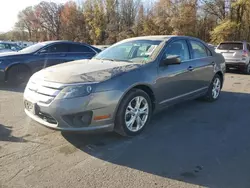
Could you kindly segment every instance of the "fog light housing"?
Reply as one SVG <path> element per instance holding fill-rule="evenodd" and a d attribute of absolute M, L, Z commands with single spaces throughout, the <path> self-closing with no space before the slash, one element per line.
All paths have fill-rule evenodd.
<path fill-rule="evenodd" d="M 75 114 L 64 116 L 64 120 L 70 124 L 71 126 L 79 128 L 84 127 L 88 127 L 91 123 L 93 112 L 91 111 L 87 111 L 89 112 L 86 112 Z"/>

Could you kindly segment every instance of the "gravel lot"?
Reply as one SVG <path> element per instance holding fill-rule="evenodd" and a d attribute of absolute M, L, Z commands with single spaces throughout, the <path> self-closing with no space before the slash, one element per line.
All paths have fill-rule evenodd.
<path fill-rule="evenodd" d="M 39 125 L 26 117 L 23 111 L 22 96 L 23 89 L 12 89 L 7 87 L 0 89 L 0 187 L 6 188 L 11 187 L 25 188 L 32 187 L 58 187 L 63 188 L 74 187 L 106 187 L 113 188 L 124 187 L 128 188 L 147 187 L 225 187 L 250 188 L 250 76 L 230 73 L 226 75 L 226 81 L 220 99 L 214 103 L 209 103 L 198 101 L 190 101 L 170 108 L 154 116 L 150 127 L 141 135 L 135 138 L 123 138 L 112 133 L 97 135 L 62 134 Z"/>

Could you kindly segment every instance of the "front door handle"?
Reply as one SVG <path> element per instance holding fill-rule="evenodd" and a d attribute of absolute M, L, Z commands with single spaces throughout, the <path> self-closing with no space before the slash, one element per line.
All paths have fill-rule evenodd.
<path fill-rule="evenodd" d="M 191 66 L 190 66 L 186 69 L 189 71 L 193 71 L 195 69 Z"/>

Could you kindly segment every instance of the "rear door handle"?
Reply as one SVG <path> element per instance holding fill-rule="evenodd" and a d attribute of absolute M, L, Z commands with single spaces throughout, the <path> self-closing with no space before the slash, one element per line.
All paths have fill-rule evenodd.
<path fill-rule="evenodd" d="M 193 71 L 195 69 L 191 66 L 190 66 L 186 69 L 189 71 Z"/>
<path fill-rule="evenodd" d="M 67 54 L 61 54 L 58 56 L 63 57 L 67 56 L 65 55 Z"/>

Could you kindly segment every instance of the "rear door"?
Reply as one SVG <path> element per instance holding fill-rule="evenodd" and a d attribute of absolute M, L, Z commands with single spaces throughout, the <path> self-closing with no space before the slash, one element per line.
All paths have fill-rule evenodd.
<path fill-rule="evenodd" d="M 210 50 L 201 42 L 197 40 L 189 40 L 189 44 L 191 49 L 191 59 L 193 60 L 193 64 L 194 70 L 193 69 L 195 81 L 195 86 L 197 90 L 202 90 L 200 91 L 206 90 L 210 83 L 213 78 L 214 74 L 215 60 Z"/>
<path fill-rule="evenodd" d="M 96 53 L 93 49 L 92 49 L 86 45 L 80 44 L 69 44 L 69 50 L 68 57 L 71 61 L 81 59 L 90 59 L 97 54 Z"/>

